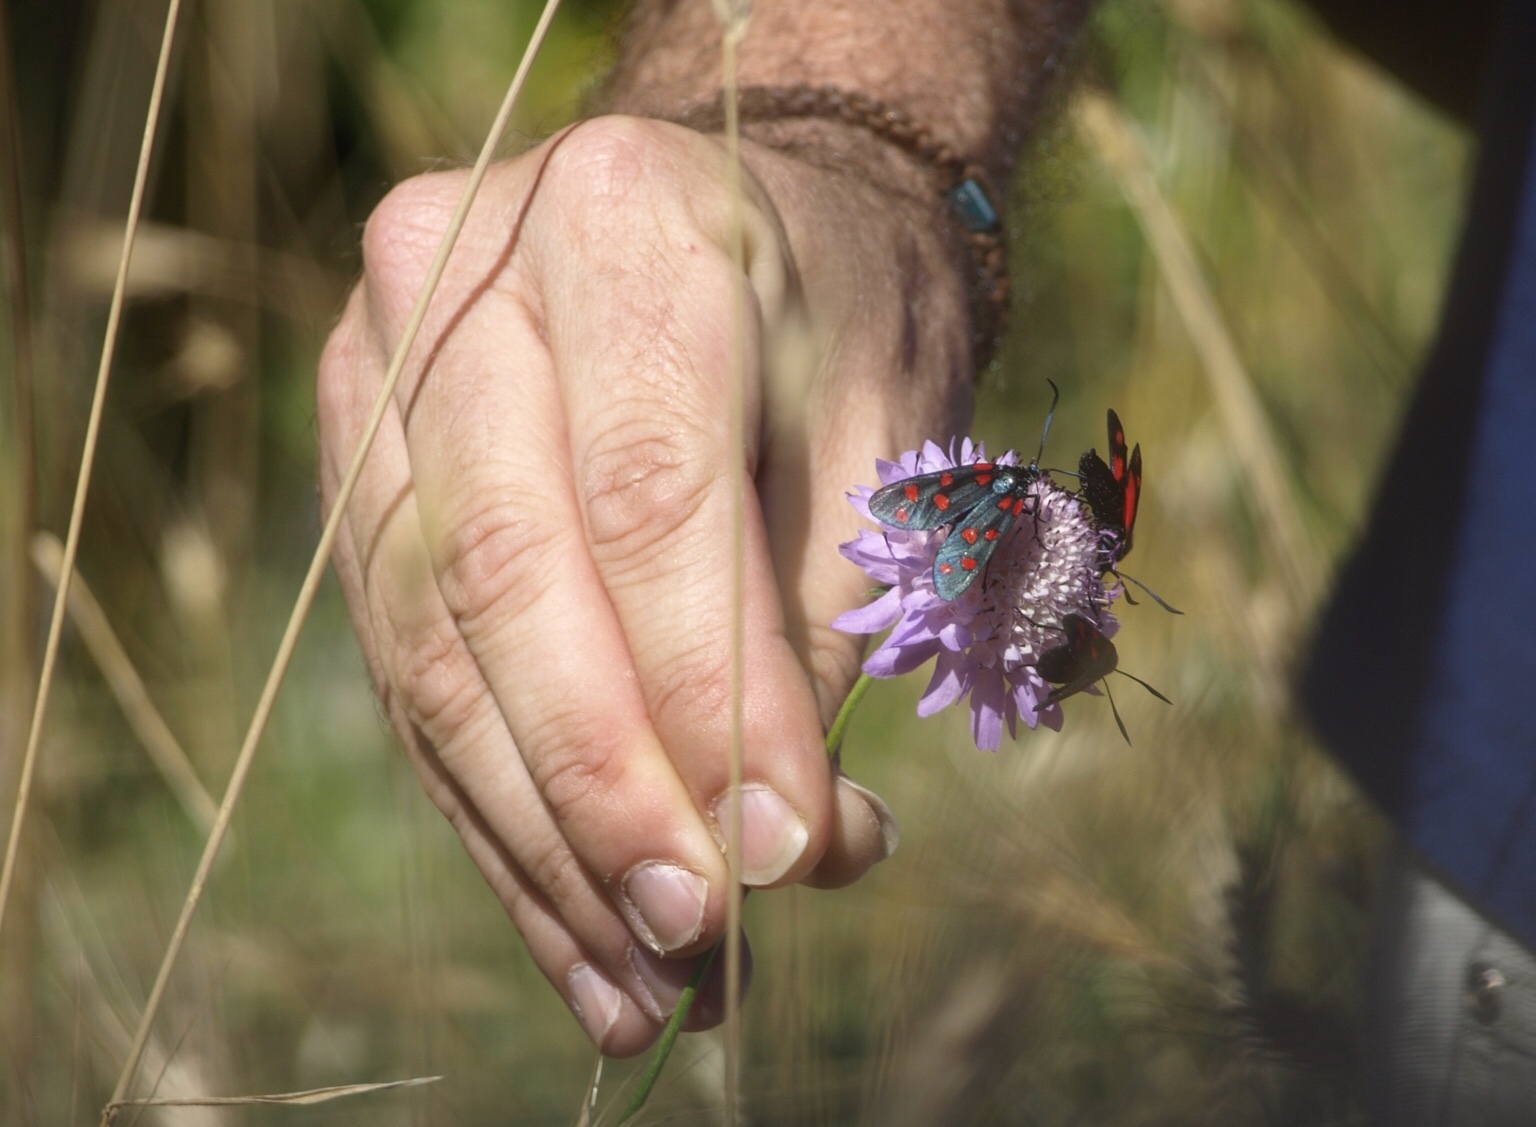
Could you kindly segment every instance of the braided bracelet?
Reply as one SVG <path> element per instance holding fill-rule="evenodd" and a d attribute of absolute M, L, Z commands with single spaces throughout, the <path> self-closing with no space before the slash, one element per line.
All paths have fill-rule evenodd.
<path fill-rule="evenodd" d="M 828 86 L 750 86 L 738 90 L 738 113 L 743 124 L 798 118 L 831 120 L 858 127 L 937 170 L 943 181 L 943 193 L 967 244 L 972 266 L 967 292 L 973 314 L 973 352 L 978 370 L 986 366 L 1006 328 L 1010 307 L 1010 285 L 1003 229 L 981 166 L 965 158 L 900 109 L 862 93 Z M 724 112 L 720 101 L 697 107 L 672 120 L 702 132 L 716 132 L 723 128 Z"/>

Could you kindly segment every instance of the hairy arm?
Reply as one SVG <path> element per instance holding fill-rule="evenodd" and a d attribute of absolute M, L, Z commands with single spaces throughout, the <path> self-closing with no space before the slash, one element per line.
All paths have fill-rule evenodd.
<path fill-rule="evenodd" d="M 997 183 L 1007 183 L 1032 117 L 1038 112 L 1089 6 L 1084 0 L 788 0 L 757 5 L 740 52 L 741 85 L 831 85 L 859 91 L 903 109 L 961 151 L 984 161 Z M 614 110 L 666 117 L 717 94 L 720 70 L 719 25 L 707 3 L 647 0 L 634 7 L 624 51 L 608 83 L 606 103 Z"/>

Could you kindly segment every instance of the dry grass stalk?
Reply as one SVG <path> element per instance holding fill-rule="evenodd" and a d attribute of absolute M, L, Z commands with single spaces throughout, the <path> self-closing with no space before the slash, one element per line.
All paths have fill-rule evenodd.
<path fill-rule="evenodd" d="M 37 587 L 26 554 L 27 539 L 37 522 L 35 340 L 22 175 L 24 144 L 13 62 L 13 44 L 7 17 L 0 10 L 0 266 L 8 343 L 9 379 L 0 374 L 0 546 L 0 716 L 0 747 L 15 748 L 25 745 L 25 723 L 32 706 Z M 24 866 L 14 891 L 22 939 L 0 951 L 0 992 L 5 998 L 0 1037 L 15 1048 L 9 1063 L 17 1085 L 32 1077 L 36 1059 L 36 977 L 33 972 L 36 896 L 32 866 Z M 14 755 L 0 753 L 0 794 L 14 793 L 21 765 Z"/>
<path fill-rule="evenodd" d="M 329 325 L 329 311 L 337 307 L 345 289 L 343 281 L 311 260 L 292 253 L 232 241 L 187 228 L 163 223 L 142 223 L 139 230 L 133 263 L 127 278 L 128 295 L 136 299 L 154 299 L 182 293 L 240 303 L 256 302 L 304 325 L 319 329 Z M 72 219 L 60 242 L 59 253 L 63 276 L 73 290 L 85 295 L 108 292 L 114 280 L 109 264 L 117 253 L 122 234 L 118 224 L 83 215 Z"/>
<path fill-rule="evenodd" d="M 1170 294 L 1200 358 L 1219 411 L 1233 456 L 1246 478 L 1265 532 L 1279 563 L 1298 617 L 1315 603 L 1322 581 L 1320 566 L 1303 527 L 1288 484 L 1288 476 L 1262 406 L 1180 222 L 1157 185 L 1148 156 L 1130 123 L 1115 103 L 1103 93 L 1085 92 L 1076 101 L 1075 114 L 1081 130 L 1120 188 L 1139 223 Z"/>
<path fill-rule="evenodd" d="M 194 823 L 205 833 L 211 828 L 218 807 L 196 774 L 188 757 L 150 697 L 146 687 L 89 586 L 77 571 L 71 582 L 68 599 L 68 613 L 134 731 L 175 796 Z M 49 584 L 57 588 L 62 574 L 63 546 L 53 534 L 41 531 L 32 540 L 32 559 Z"/>
<path fill-rule="evenodd" d="M 214 1107 L 264 1105 L 310 1106 L 344 1098 L 392 1089 L 420 1086 L 442 1080 L 441 1076 L 428 1076 L 388 1082 L 350 1084 L 310 1089 L 298 1092 L 222 1097 L 218 1096 L 172 1097 L 114 1101 L 108 1105 L 103 1123 L 107 1125 L 114 1123 L 119 1112 L 126 1108 L 167 1107 Z"/>
<path fill-rule="evenodd" d="M 409 354 L 488 167 L 495 155 L 532 66 L 561 0 L 547 1 L 458 203 L 393 356 L 358 447 L 339 486 L 333 508 L 323 530 L 271 666 L 216 817 L 146 1004 L 133 1044 L 101 1121 L 105 1127 L 111 1106 L 124 1100 L 133 1080 L 168 981 L 204 891 L 213 864 L 226 833 L 297 644 L 298 637 L 320 587 L 339 528 L 373 442 L 386 415 Z"/>
<path fill-rule="evenodd" d="M 741 923 L 743 891 L 740 876 L 742 845 L 742 768 L 744 732 L 745 596 L 746 491 L 748 487 L 745 456 L 730 457 L 732 501 L 731 546 L 729 790 L 729 822 L 726 855 L 729 874 L 724 949 L 725 999 L 724 1012 L 724 1122 L 733 1126 L 740 1121 L 742 934 Z M 745 359 L 747 285 L 737 93 L 738 47 L 747 30 L 749 6 L 716 1 L 715 12 L 721 22 L 722 95 L 725 112 L 726 186 L 730 211 L 730 249 L 735 269 L 731 325 L 730 420 L 730 449 L 740 455 L 746 450 Z"/>
<path fill-rule="evenodd" d="M 60 570 L 61 579 L 56 592 L 14 807 L 11 828 L 0 880 L 0 933 L 3 925 L 36 765 L 42 725 L 50 695 L 71 578 L 74 572 L 84 512 L 105 403 L 105 396 L 122 318 L 128 276 L 164 94 L 181 0 L 171 0 L 167 13 L 125 227 L 121 254 L 107 321 Z"/>

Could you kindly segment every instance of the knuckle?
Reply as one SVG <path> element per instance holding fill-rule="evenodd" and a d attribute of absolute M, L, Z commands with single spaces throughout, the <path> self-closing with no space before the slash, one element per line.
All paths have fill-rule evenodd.
<path fill-rule="evenodd" d="M 630 298 L 643 301 L 652 282 L 669 279 L 677 270 L 708 262 L 721 271 L 730 265 L 722 244 L 718 174 L 712 168 L 706 173 L 688 146 L 702 143 L 698 136 L 665 123 L 622 117 L 606 117 L 584 123 L 553 149 L 544 172 L 539 207 L 550 209 L 549 222 L 540 224 L 540 242 L 553 256 L 580 256 L 587 270 L 611 283 L 641 282 Z"/>
<path fill-rule="evenodd" d="M 496 496 L 485 499 L 479 508 L 454 522 L 442 543 L 435 566 L 442 595 L 453 618 L 467 634 L 486 615 L 494 610 L 498 619 L 514 618 L 528 611 L 545 588 L 539 580 L 540 559 L 549 549 L 551 531 L 538 518 L 539 507 L 534 500 L 503 490 Z"/>
<path fill-rule="evenodd" d="M 590 879 L 587 872 L 562 838 L 553 835 L 530 845 L 520 862 L 530 882 L 550 901 L 557 906 L 564 907 L 577 901 L 590 891 Z"/>
<path fill-rule="evenodd" d="M 388 678 L 393 694 L 400 702 L 414 725 L 434 734 L 433 743 L 441 747 L 451 734 L 468 721 L 481 685 L 474 672 L 473 663 L 460 638 L 448 628 L 440 626 L 419 633 L 403 642 L 393 661 L 393 672 Z"/>
<path fill-rule="evenodd" d="M 585 458 L 580 477 L 580 491 L 588 526 L 587 531 L 593 550 L 611 559 L 647 557 L 660 541 L 676 537 L 705 508 L 721 476 L 702 450 L 703 444 L 686 436 L 684 423 L 674 419 L 670 433 L 649 423 L 624 421 L 609 429 L 595 442 Z"/>
<path fill-rule="evenodd" d="M 562 825 L 602 817 L 623 785 L 626 757 L 616 735 L 593 731 L 585 703 L 580 710 L 553 714 L 531 732 L 527 747 L 542 747 L 542 753 L 530 757 L 530 775 L 556 821 Z"/>
<path fill-rule="evenodd" d="M 397 185 L 380 201 L 366 222 L 361 244 L 366 273 L 370 286 L 382 287 L 387 292 L 405 291 L 412 297 L 424 279 L 433 255 L 452 215 L 463 173 L 434 173 L 414 177 Z"/>
<path fill-rule="evenodd" d="M 654 671 L 648 693 L 648 705 L 661 728 L 685 724 L 697 737 L 706 736 L 711 726 L 721 727 L 720 738 L 724 738 L 724 723 L 731 710 L 731 683 L 728 648 L 713 645 L 706 639 L 672 656 Z"/>
<path fill-rule="evenodd" d="M 637 194 L 654 185 L 672 163 L 667 155 L 675 144 L 670 126 L 637 118 L 613 115 L 587 120 L 552 151 L 545 177 L 560 188 L 556 196 L 573 209 L 586 213 L 593 205 L 627 205 L 637 199 Z"/>

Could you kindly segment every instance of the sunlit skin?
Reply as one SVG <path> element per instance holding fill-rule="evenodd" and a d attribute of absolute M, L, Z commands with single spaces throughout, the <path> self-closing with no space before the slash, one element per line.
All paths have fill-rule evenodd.
<path fill-rule="evenodd" d="M 607 116 L 578 125 L 488 175 L 342 528 L 336 566 L 379 693 L 432 799 L 450 820 L 549 979 L 605 1052 L 629 1055 L 650 1044 L 698 955 L 723 935 L 728 882 L 720 822 L 727 784 L 730 538 L 726 412 L 733 284 L 719 139 L 633 116 Z M 746 468 L 757 489 L 747 510 L 743 878 L 752 886 L 848 884 L 885 855 L 893 838 L 882 802 L 837 778 L 823 754 L 823 731 L 857 674 L 862 642 L 825 625 L 861 598 L 865 581 L 836 551 L 858 525 L 842 496 L 876 458 L 958 428 L 969 411 L 972 371 L 964 276 L 968 261 L 927 167 L 859 129 L 811 120 L 762 126 L 743 144 L 747 257 Z M 741 52 L 743 84 L 831 83 L 900 104 L 950 143 L 991 163 L 1004 184 L 1014 155 L 998 136 L 1036 97 L 1025 78 L 1043 46 L 1016 26 L 1017 7 L 979 0 L 896 0 L 860 4 L 795 1 L 763 7 Z M 402 183 L 375 212 L 364 235 L 365 273 L 323 355 L 319 389 L 324 493 L 332 495 L 463 180 L 446 172 Z M 664 114 L 717 96 L 718 27 L 703 2 L 641 5 L 607 100 L 614 111 Z M 719 1020 L 706 996 L 694 1023 Z M 966 29 L 996 28 L 984 43 Z"/>

